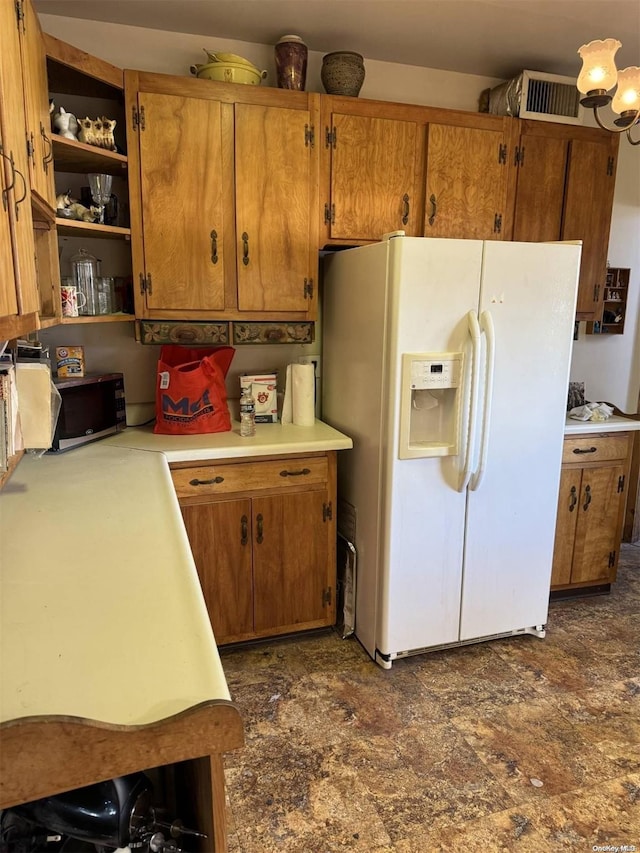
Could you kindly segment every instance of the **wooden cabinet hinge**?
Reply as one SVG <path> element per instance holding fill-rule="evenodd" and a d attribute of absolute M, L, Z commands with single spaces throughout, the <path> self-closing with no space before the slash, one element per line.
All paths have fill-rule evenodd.
<path fill-rule="evenodd" d="M 309 147 L 314 148 L 315 138 L 314 126 L 312 125 L 305 124 L 305 131 L 304 135 L 305 147 Z"/>
<path fill-rule="evenodd" d="M 143 296 L 145 293 L 150 294 L 152 293 L 152 281 L 151 274 L 145 277 L 142 273 L 139 274 L 140 286 L 140 292 Z"/>
<path fill-rule="evenodd" d="M 332 602 L 332 587 L 328 587 L 322 591 L 322 602 L 323 606 L 330 606 Z"/>
<path fill-rule="evenodd" d="M 621 475 L 618 480 L 617 492 L 620 493 L 624 491 L 625 481 L 625 475 Z"/>
<path fill-rule="evenodd" d="M 25 17 L 23 5 L 23 0 L 15 0 L 15 8 L 17 24 L 18 31 L 22 30 L 23 33 L 25 33 Z"/>
<path fill-rule="evenodd" d="M 308 278 L 310 279 L 305 278 L 303 286 L 303 295 L 306 300 L 306 298 L 313 299 L 313 278 Z"/>
<path fill-rule="evenodd" d="M 325 203 L 324 210 L 324 220 L 326 224 L 335 224 L 335 204 L 331 204 Z"/>
<path fill-rule="evenodd" d="M 501 164 L 506 165 L 507 159 L 507 145 L 499 144 L 499 150 L 498 163 Z"/>
<path fill-rule="evenodd" d="M 514 161 L 514 166 L 523 166 L 525 150 L 524 146 L 520 147 L 516 146 L 515 150 Z"/>
<path fill-rule="evenodd" d="M 141 131 L 145 129 L 145 113 L 144 106 L 141 106 L 139 110 L 134 104 L 132 107 L 132 122 L 133 130 L 140 129 Z"/>
<path fill-rule="evenodd" d="M 332 502 L 327 503 L 323 503 L 323 521 L 332 520 Z"/>
<path fill-rule="evenodd" d="M 614 173 L 615 159 L 612 155 L 608 158 L 607 165 L 607 170 L 606 174 L 609 176 L 613 176 Z"/>
<path fill-rule="evenodd" d="M 335 150 L 337 137 L 335 126 L 332 130 L 327 127 L 325 129 L 325 147 L 329 148 L 333 147 Z"/>
<path fill-rule="evenodd" d="M 616 551 L 610 551 L 609 554 L 608 567 L 610 568 L 614 567 L 616 559 Z"/>
<path fill-rule="evenodd" d="M 493 229 L 495 233 L 500 233 L 502 224 L 502 217 L 501 213 L 496 213 L 494 219 L 494 227 Z"/>

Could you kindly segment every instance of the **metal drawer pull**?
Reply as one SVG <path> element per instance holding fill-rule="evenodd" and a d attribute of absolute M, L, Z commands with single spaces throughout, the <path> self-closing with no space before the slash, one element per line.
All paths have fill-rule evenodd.
<path fill-rule="evenodd" d="M 241 516 L 241 545 L 245 546 L 248 542 L 248 519 L 246 515 Z"/>
<path fill-rule="evenodd" d="M 574 455 L 575 454 L 584 454 L 597 452 L 597 448 L 593 446 L 587 449 L 575 448 L 573 450 Z"/>
<path fill-rule="evenodd" d="M 189 481 L 189 484 L 193 486 L 216 484 L 224 482 L 224 478 L 220 476 L 216 476 L 215 478 L 207 480 L 193 479 Z"/>
<path fill-rule="evenodd" d="M 304 468 L 299 470 L 291 471 L 284 470 L 280 472 L 280 477 L 288 477 L 306 475 L 310 474 L 310 469 Z"/>
<path fill-rule="evenodd" d="M 257 536 L 256 540 L 258 544 L 262 544 L 263 540 L 263 518 L 262 514 L 257 514 Z"/>
<path fill-rule="evenodd" d="M 570 499 L 569 512 L 573 512 L 578 501 L 577 494 L 576 486 L 572 486 L 570 491 L 570 495 L 571 495 Z"/>
<path fill-rule="evenodd" d="M 210 234 L 211 246 L 211 260 L 214 265 L 218 262 L 218 258 L 217 239 L 218 235 L 216 230 L 212 230 Z"/>
<path fill-rule="evenodd" d="M 592 498 L 591 492 L 591 488 L 588 484 L 585 488 L 585 502 L 582 508 L 586 511 L 588 508 L 591 502 Z"/>
<path fill-rule="evenodd" d="M 243 232 L 241 237 L 243 244 L 243 253 L 242 262 L 246 267 L 249 263 L 249 237 L 247 231 Z"/>
<path fill-rule="evenodd" d="M 24 202 L 27 196 L 28 191 L 28 187 L 27 182 L 24 176 L 21 171 L 16 168 L 14 171 L 15 175 L 19 175 L 23 183 L 23 193 L 20 198 L 15 200 L 15 213 L 16 221 L 19 220 L 19 205 Z"/>

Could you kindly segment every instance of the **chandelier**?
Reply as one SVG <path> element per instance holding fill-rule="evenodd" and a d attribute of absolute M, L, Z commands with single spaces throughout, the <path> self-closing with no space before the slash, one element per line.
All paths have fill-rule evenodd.
<path fill-rule="evenodd" d="M 615 63 L 615 54 L 622 44 L 617 39 L 609 38 L 604 40 L 596 40 L 582 46 L 578 51 L 583 63 L 577 82 L 577 88 L 585 97 L 579 102 L 585 107 L 592 108 L 596 122 L 601 128 L 613 132 L 626 132 L 629 142 L 633 145 L 640 145 L 640 138 L 634 141 L 631 136 L 631 128 L 640 121 L 640 67 L 632 66 L 618 72 Z M 615 127 L 607 127 L 600 118 L 598 110 L 610 103 L 613 112 L 619 116 L 614 121 Z M 608 93 L 617 85 L 617 89 L 613 96 Z"/>

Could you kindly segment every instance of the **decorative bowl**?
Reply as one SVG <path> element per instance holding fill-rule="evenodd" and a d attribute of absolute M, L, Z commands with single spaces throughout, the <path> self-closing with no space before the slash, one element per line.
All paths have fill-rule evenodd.
<path fill-rule="evenodd" d="M 231 63 L 249 66 L 255 68 L 255 66 L 248 60 L 238 55 L 230 53 L 215 52 L 203 49 L 207 56 L 210 63 L 214 62 Z"/>
<path fill-rule="evenodd" d="M 267 70 L 261 71 L 253 66 L 229 62 L 214 62 L 201 65 L 192 65 L 190 68 L 191 73 L 200 78 L 208 79 L 221 82 L 257 85 L 267 76 Z"/>

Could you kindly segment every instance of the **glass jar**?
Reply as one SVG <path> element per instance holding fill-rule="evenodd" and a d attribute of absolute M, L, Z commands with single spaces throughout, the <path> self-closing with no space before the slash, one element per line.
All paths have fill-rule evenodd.
<path fill-rule="evenodd" d="M 98 313 L 101 315 L 107 315 L 113 313 L 114 281 L 114 277 L 104 276 L 99 276 L 97 280 L 98 296 Z"/>
<path fill-rule="evenodd" d="M 91 255 L 86 249 L 82 248 L 70 259 L 73 280 L 79 292 L 85 299 L 78 299 L 78 315 L 98 315 L 99 311 L 98 272 L 98 262 L 95 256 Z"/>

